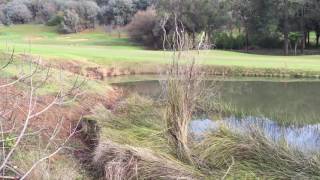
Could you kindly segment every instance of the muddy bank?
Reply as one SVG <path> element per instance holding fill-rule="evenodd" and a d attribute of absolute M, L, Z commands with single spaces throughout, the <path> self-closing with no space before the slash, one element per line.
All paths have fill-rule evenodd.
<path fill-rule="evenodd" d="M 62 69 L 73 73 L 82 75 L 92 79 L 100 80 L 104 80 L 110 77 L 122 76 L 129 75 L 157 75 L 164 74 L 167 68 L 167 65 L 153 65 L 133 64 L 132 66 L 128 67 L 114 66 L 110 67 L 106 66 L 92 66 L 84 68 L 80 65 L 74 65 L 67 63 L 65 63 L 69 65 L 58 66 Z M 231 67 L 220 66 L 210 65 L 204 65 L 201 70 L 208 75 L 222 76 L 231 77 L 266 77 L 289 78 L 320 78 L 320 72 L 316 71 L 293 70 L 289 69 L 282 69 L 260 68 Z"/>
<path fill-rule="evenodd" d="M 93 63 L 76 61 L 77 60 L 48 59 L 36 58 L 32 56 L 28 55 L 18 55 L 17 58 L 26 61 L 31 61 L 34 63 L 40 64 L 41 66 L 59 69 L 83 76 L 87 77 L 91 79 L 100 80 L 104 80 L 110 77 L 122 76 L 129 75 L 155 75 L 164 74 L 166 70 L 168 65 L 166 64 L 138 63 L 131 63 L 107 65 L 104 66 Z M 294 69 L 288 69 L 284 68 L 280 69 L 276 68 L 256 68 L 237 66 L 229 66 L 207 65 L 203 65 L 202 69 L 205 74 L 210 75 L 221 76 L 234 77 L 267 77 L 290 78 L 320 78 L 320 71 L 314 71 Z"/>

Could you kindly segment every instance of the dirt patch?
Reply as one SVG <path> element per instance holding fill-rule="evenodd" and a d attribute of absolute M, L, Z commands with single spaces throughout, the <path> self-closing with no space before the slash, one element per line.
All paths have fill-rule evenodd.
<path fill-rule="evenodd" d="M 103 80 L 109 77 L 113 77 L 127 75 L 137 75 L 135 74 L 143 75 L 158 74 L 162 71 L 165 66 L 157 65 L 150 65 L 144 64 L 134 63 L 130 66 L 123 66 L 119 65 L 115 66 L 101 66 L 93 63 L 67 59 L 65 60 L 59 58 L 53 58 L 45 59 L 30 55 L 31 54 L 20 54 L 15 56 L 16 58 L 28 62 L 30 61 L 36 64 L 38 64 L 42 67 L 53 68 L 57 69 L 62 70 L 76 74 L 87 77 L 87 78 L 97 80 Z"/>
<path fill-rule="evenodd" d="M 83 70 L 82 72 L 82 67 L 81 63 L 80 63 L 76 61 L 68 61 L 54 65 L 55 68 L 67 71 L 75 74 L 84 75 Z"/>
<path fill-rule="evenodd" d="M 131 67 L 115 67 L 101 66 L 77 61 L 69 60 L 63 61 L 59 59 L 60 60 L 52 60 L 51 58 L 51 61 L 41 61 L 40 64 L 41 66 L 50 67 L 63 70 L 66 71 L 83 76 L 84 76 L 90 79 L 99 80 L 104 80 L 109 77 L 113 77 L 126 75 L 147 74 L 158 74 L 159 70 L 156 69 L 160 67 L 150 66 L 134 65 Z M 39 61 L 35 61 L 35 63 L 39 63 Z M 57 63 L 52 63 L 52 62 L 56 62 Z"/>
<path fill-rule="evenodd" d="M 39 41 L 44 39 L 44 37 L 40 36 L 29 36 L 25 38 L 25 41 Z"/>
<path fill-rule="evenodd" d="M 53 68 L 70 72 L 76 74 L 83 75 L 85 74 L 82 69 L 84 68 L 81 68 L 89 65 L 87 64 L 82 62 L 71 60 L 65 60 L 53 58 L 47 59 L 40 58 L 29 54 L 20 54 L 16 56 L 16 60 L 17 59 L 27 62 L 31 62 L 40 65 L 41 67 L 52 68 Z"/>
<path fill-rule="evenodd" d="M 111 77 L 123 75 L 133 75 L 137 73 L 133 70 L 127 69 L 116 68 L 112 67 L 111 68 L 95 67 L 89 67 L 85 69 L 86 75 L 86 77 L 93 79 L 103 80 L 107 77 Z"/>
<path fill-rule="evenodd" d="M 67 41 L 74 42 L 81 42 L 88 41 L 90 39 L 86 39 L 82 38 L 84 39 L 70 39 Z"/>

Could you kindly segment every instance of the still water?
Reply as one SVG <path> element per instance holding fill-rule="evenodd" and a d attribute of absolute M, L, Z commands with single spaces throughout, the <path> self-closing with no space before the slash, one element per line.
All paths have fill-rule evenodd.
<path fill-rule="evenodd" d="M 221 96 L 220 100 L 223 104 L 227 104 L 234 109 L 231 114 L 219 119 L 215 117 L 210 117 L 204 120 L 194 120 L 190 125 L 193 133 L 199 136 L 203 133 L 210 131 L 214 131 L 222 125 L 227 126 L 238 133 L 242 133 L 250 131 L 252 124 L 259 128 L 267 137 L 276 142 L 284 139 L 292 147 L 307 153 L 320 152 L 320 81 L 303 81 L 281 80 L 243 80 L 218 80 L 216 83 Z M 122 89 L 126 93 L 137 93 L 141 95 L 156 98 L 160 97 L 162 90 L 159 80 L 149 80 L 147 81 L 141 81 L 115 84 Z"/>
<path fill-rule="evenodd" d="M 315 124 L 320 123 L 320 81 L 266 81 L 252 80 L 248 81 L 242 80 L 223 80 L 216 83 L 221 96 L 220 101 L 224 104 L 233 109 L 234 113 L 241 114 L 250 115 L 268 118 L 273 120 L 287 123 L 308 124 L 313 123 Z M 137 93 L 141 95 L 156 98 L 161 96 L 161 86 L 159 81 L 153 80 L 141 81 L 115 84 L 119 87 L 122 88 L 125 93 Z"/>

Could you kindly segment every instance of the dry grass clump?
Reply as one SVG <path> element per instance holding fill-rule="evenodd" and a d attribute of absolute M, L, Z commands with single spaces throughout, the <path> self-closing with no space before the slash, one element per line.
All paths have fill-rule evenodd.
<path fill-rule="evenodd" d="M 186 161 L 190 161 L 190 154 L 188 146 L 188 133 L 189 123 L 191 120 L 194 107 L 194 102 L 191 96 L 191 92 L 189 95 L 189 90 L 194 87 L 188 87 L 188 84 L 185 84 L 184 81 L 177 79 L 173 78 L 168 80 L 166 88 L 167 92 L 166 101 L 166 117 L 167 131 L 170 142 L 175 147 L 176 153 L 179 159 Z"/>
<path fill-rule="evenodd" d="M 168 68 L 166 75 L 166 80 L 163 84 L 164 96 L 165 96 L 166 118 L 165 116 L 166 124 L 166 128 L 169 141 L 176 152 L 176 156 L 181 160 L 192 164 L 192 159 L 190 155 L 190 151 L 188 145 L 189 124 L 194 114 L 198 104 L 201 102 L 205 95 L 204 74 L 201 70 L 201 66 L 196 62 L 196 58 L 188 51 L 191 45 L 190 39 L 183 32 L 183 28 L 181 31 L 177 21 L 176 26 L 177 29 L 172 38 L 174 44 L 172 44 L 174 52 L 172 56 L 172 61 Z"/>
<path fill-rule="evenodd" d="M 223 128 L 218 131 L 210 135 L 197 146 L 195 151 L 200 159 L 201 165 L 205 170 L 216 169 L 221 169 L 225 170 L 225 176 L 230 175 L 230 177 L 241 177 L 249 175 L 255 177 L 271 179 L 273 178 L 280 179 L 316 179 L 320 178 L 320 154 L 316 154 L 309 157 L 299 151 L 289 147 L 285 141 L 275 142 L 271 140 L 259 130 L 255 129 L 245 134 L 233 133 Z"/>
<path fill-rule="evenodd" d="M 168 180 L 170 179 L 174 180 L 179 179 L 200 179 L 201 177 L 197 172 L 177 161 L 169 157 L 158 154 L 156 155 L 153 151 L 146 149 L 142 148 L 138 148 L 131 146 L 126 145 L 122 145 L 109 141 L 101 142 L 96 149 L 94 157 L 94 164 L 99 171 L 101 177 L 105 179 L 112 180 L 117 180 L 144 179 L 164 179 Z"/>
<path fill-rule="evenodd" d="M 212 103 L 209 103 L 205 105 L 202 103 L 207 101 L 209 97 L 212 98 L 214 87 L 205 86 L 205 75 L 202 66 L 199 62 L 200 49 L 205 49 L 209 46 L 205 42 L 206 40 L 205 33 L 202 34 L 197 45 L 195 43 L 195 39 L 186 32 L 184 24 L 178 17 L 178 13 L 174 11 L 164 15 L 161 25 L 163 32 L 163 46 L 164 50 L 168 47 L 173 52 L 171 62 L 168 66 L 166 73 L 166 77 L 163 86 L 166 110 L 165 115 L 167 136 L 168 140 L 173 148 L 178 159 L 187 163 L 192 164 L 193 162 L 189 146 L 190 142 L 188 141 L 189 131 L 189 124 L 197 110 L 206 110 L 209 109 L 203 107 Z M 170 24 L 173 26 L 173 30 L 169 31 L 165 28 Z M 193 52 L 194 48 L 198 50 L 198 53 Z"/>

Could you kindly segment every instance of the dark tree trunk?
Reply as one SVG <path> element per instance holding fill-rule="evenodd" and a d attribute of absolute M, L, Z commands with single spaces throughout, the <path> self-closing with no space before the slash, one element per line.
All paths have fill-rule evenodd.
<path fill-rule="evenodd" d="M 310 47 L 310 31 L 308 31 L 307 34 L 307 42 L 306 40 L 307 47 Z"/>
<path fill-rule="evenodd" d="M 316 37 L 316 47 L 319 47 L 320 33 L 320 32 L 317 32 Z"/>
<path fill-rule="evenodd" d="M 208 32 L 208 42 L 210 46 L 208 47 L 212 48 L 216 48 L 215 45 L 215 32 L 213 28 L 211 27 L 209 27 Z"/>
<path fill-rule="evenodd" d="M 249 52 L 249 35 L 247 26 L 246 24 L 245 31 L 245 42 L 246 40 L 245 44 L 245 48 L 247 53 Z"/>
<path fill-rule="evenodd" d="M 305 39 L 305 34 L 303 34 L 303 36 L 301 40 L 301 47 L 300 51 L 301 49 L 301 54 L 304 54 L 305 46 L 306 42 L 305 44 L 306 37 Z"/>
<path fill-rule="evenodd" d="M 301 39 L 302 37 L 301 44 L 301 54 L 304 54 L 305 45 L 306 43 L 305 44 L 306 37 L 305 39 L 306 35 L 305 32 L 305 28 L 304 13 L 304 5 L 302 5 L 301 10 L 300 24 L 301 36 L 302 36 Z"/>
<path fill-rule="evenodd" d="M 211 45 L 212 41 L 214 43 L 212 40 L 212 34 L 211 30 L 208 30 L 207 34 L 208 44 Z M 210 48 L 212 48 L 211 46 Z"/>
<path fill-rule="evenodd" d="M 196 39 L 194 30 L 192 33 L 192 45 L 194 49 L 196 45 L 195 44 Z"/>
<path fill-rule="evenodd" d="M 289 54 L 289 30 L 288 15 L 289 14 L 288 9 L 288 0 L 284 0 L 284 27 L 283 31 L 284 35 L 284 54 L 287 55 Z"/>

